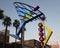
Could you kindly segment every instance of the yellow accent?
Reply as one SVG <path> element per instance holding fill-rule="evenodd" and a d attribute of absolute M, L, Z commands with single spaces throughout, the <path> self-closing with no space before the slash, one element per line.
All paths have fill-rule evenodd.
<path fill-rule="evenodd" d="M 44 41 L 44 47 L 46 45 L 49 39 L 52 34 L 52 30 L 47 26 L 43 23 L 43 27 L 44 26 L 46 31 L 48 32 L 46 36 L 46 39 Z"/>
<path fill-rule="evenodd" d="M 51 29 L 43 23 L 42 22 L 43 26 L 44 28 L 45 26 L 45 30 L 48 32 L 44 41 L 44 46 L 41 48 L 45 48 L 44 47 L 47 43 L 52 34 L 53 33 Z"/>

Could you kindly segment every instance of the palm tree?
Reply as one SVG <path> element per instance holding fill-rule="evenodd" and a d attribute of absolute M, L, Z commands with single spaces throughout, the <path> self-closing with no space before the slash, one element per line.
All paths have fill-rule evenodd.
<path fill-rule="evenodd" d="M 16 29 L 16 36 L 17 34 L 17 30 L 20 24 L 19 20 L 15 19 L 13 23 L 13 25 Z"/>
<path fill-rule="evenodd" d="M 15 19 L 13 23 L 13 25 L 16 29 L 16 36 L 17 34 L 17 30 L 20 24 L 19 20 Z"/>
<path fill-rule="evenodd" d="M 4 13 L 4 11 L 0 9 L 0 19 L 3 19 L 4 17 L 3 11 Z"/>
<path fill-rule="evenodd" d="M 16 36 L 17 34 L 17 30 L 19 26 L 20 25 L 19 20 L 15 19 L 13 23 L 13 25 L 16 29 Z M 16 38 L 15 41 L 16 43 Z M 14 47 L 16 48 L 16 46 Z"/>
<path fill-rule="evenodd" d="M 5 44 L 6 42 L 6 38 L 8 27 L 9 26 L 11 25 L 11 18 L 6 16 L 3 20 L 3 23 L 6 28 L 5 29 Z"/>

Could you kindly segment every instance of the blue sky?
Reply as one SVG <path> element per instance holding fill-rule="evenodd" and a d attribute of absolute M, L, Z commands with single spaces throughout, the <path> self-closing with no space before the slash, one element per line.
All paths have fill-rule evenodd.
<path fill-rule="evenodd" d="M 40 10 L 45 14 L 47 22 L 45 20 L 45 24 L 51 28 L 53 32 L 53 33 L 49 41 L 53 41 L 53 42 L 57 41 L 60 42 L 60 31 L 59 33 L 60 29 L 59 30 L 60 26 L 60 20 L 59 22 L 60 18 L 60 0 L 0 0 L 0 8 L 4 10 L 4 14 L 12 18 L 12 23 L 14 19 L 18 19 L 19 20 L 20 19 L 17 13 L 15 7 L 14 9 L 13 2 L 20 1 L 18 2 L 22 2 L 33 6 L 39 5 L 40 7 L 40 9 L 38 10 Z M 25 39 L 33 39 L 33 38 L 38 40 L 39 36 L 38 35 L 38 31 L 37 30 L 38 26 L 37 26 L 39 21 L 37 20 L 38 21 L 34 21 L 27 24 L 26 27 L 27 31 L 25 33 Z M 10 33 L 15 34 L 15 28 L 11 26 L 12 27 L 7 28 L 10 30 Z M 0 31 L 4 29 L 5 28 L 2 24 L 2 22 L 0 19 Z M 11 41 L 15 39 L 10 38 Z M 32 27 L 31 28 L 31 26 L 32 26 Z M 29 28 L 29 29 L 28 30 L 28 28 Z"/>

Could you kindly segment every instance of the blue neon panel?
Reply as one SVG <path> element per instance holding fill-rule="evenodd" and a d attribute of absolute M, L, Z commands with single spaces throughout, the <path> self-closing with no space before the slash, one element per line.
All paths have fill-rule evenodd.
<path fill-rule="evenodd" d="M 16 39 L 20 40 L 22 39 L 18 36 L 13 34 L 9 34 L 10 36 Z"/>
<path fill-rule="evenodd" d="M 20 24 L 18 28 L 17 33 L 18 35 L 18 33 L 21 29 L 24 23 L 23 19 L 22 21 L 21 19 Z"/>
<path fill-rule="evenodd" d="M 37 14 L 37 15 L 41 13 L 37 10 L 36 11 L 32 11 Z"/>
<path fill-rule="evenodd" d="M 16 8 L 18 15 L 25 16 L 25 14 L 23 13 L 22 12 L 24 12 L 21 8 L 18 7 L 18 8 Z M 22 11 L 22 12 L 21 11 Z"/>

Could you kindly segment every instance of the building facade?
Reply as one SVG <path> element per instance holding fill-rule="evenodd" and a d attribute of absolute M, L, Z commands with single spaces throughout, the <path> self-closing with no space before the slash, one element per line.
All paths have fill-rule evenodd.
<path fill-rule="evenodd" d="M 5 35 L 5 30 L 1 30 L 3 31 L 0 31 L 0 42 L 4 42 L 9 43 L 9 30 L 7 30 L 6 38 Z"/>

